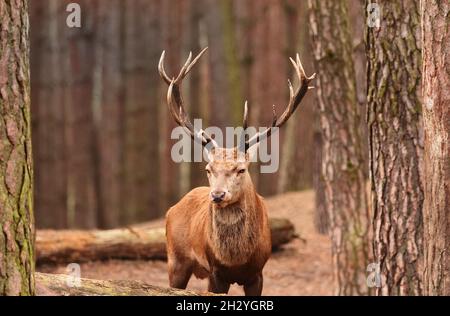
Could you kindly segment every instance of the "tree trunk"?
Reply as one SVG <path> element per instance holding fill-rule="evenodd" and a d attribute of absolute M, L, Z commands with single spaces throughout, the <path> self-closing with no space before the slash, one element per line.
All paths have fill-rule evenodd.
<path fill-rule="evenodd" d="M 79 2 L 83 10 L 82 28 L 68 28 L 65 24 L 65 18 L 67 14 L 65 10 L 65 3 L 57 2 L 59 9 L 55 12 L 60 20 L 55 27 L 63 30 L 64 37 L 58 39 L 66 46 L 58 65 L 54 66 L 64 68 L 63 78 L 69 86 L 65 94 L 62 105 L 65 109 L 65 128 L 66 132 L 65 155 L 67 182 L 66 186 L 67 192 L 67 198 L 66 202 L 68 215 L 68 223 L 70 227 L 85 228 L 93 228 L 97 226 L 97 214 L 98 204 L 96 171 L 94 167 L 95 156 L 93 150 L 96 144 L 94 140 L 94 119 L 92 109 L 92 104 L 95 97 L 93 86 L 95 59 L 92 50 L 95 42 L 97 2 L 84 0 Z M 60 210 L 52 210 L 56 213 Z"/>
<path fill-rule="evenodd" d="M 207 292 L 199 292 L 170 288 L 166 288 L 150 285 L 140 281 L 124 280 L 97 280 L 81 278 L 79 286 L 71 286 L 71 282 L 75 282 L 71 276 L 60 274 L 56 274 L 36 273 L 36 294 L 39 296 L 212 296 L 221 295 Z"/>
<path fill-rule="evenodd" d="M 329 234 L 329 217 L 326 205 L 325 186 L 324 180 L 322 174 L 322 151 L 324 147 L 322 140 L 322 135 L 320 131 L 316 131 L 314 135 L 314 164 L 313 168 L 315 172 L 314 175 L 314 180 L 313 184 L 315 193 L 315 200 L 314 223 L 317 232 L 321 234 Z"/>
<path fill-rule="evenodd" d="M 224 17 L 219 2 L 214 0 L 205 0 L 204 4 L 208 10 L 205 16 L 207 25 L 207 32 L 209 49 L 208 53 L 210 82 L 209 102 L 210 106 L 210 113 L 208 125 L 218 127 L 225 133 L 225 127 L 232 125 L 231 119 L 230 96 L 230 91 L 228 83 L 228 71 L 226 62 L 223 36 L 224 26 Z M 225 142 L 219 145 L 225 146 L 226 139 L 218 139 Z"/>
<path fill-rule="evenodd" d="M 160 1 L 122 1 L 123 19 L 123 56 L 122 65 L 124 88 L 124 140 L 123 151 L 124 199 L 123 204 L 127 209 L 122 211 L 121 224 L 127 224 L 159 217 L 161 213 L 160 203 L 160 185 L 158 181 L 161 177 L 158 166 L 159 160 L 159 149 L 157 145 L 160 138 L 160 130 L 166 126 L 159 123 L 158 114 L 162 105 L 158 95 L 158 86 L 160 79 L 154 64 L 148 61 L 156 61 L 161 53 L 160 20 Z M 164 158 L 170 161 L 170 155 Z"/>
<path fill-rule="evenodd" d="M 0 6 L 0 110 L 2 117 L 0 121 L 0 225 L 2 232 L 0 236 L 0 295 L 33 295 L 35 290 L 34 281 L 34 245 L 33 192 L 32 188 L 33 176 L 31 141 L 29 56 L 29 33 L 28 8 L 27 1 L 1 1 Z"/>
<path fill-rule="evenodd" d="M 286 27 L 284 17 L 283 4 L 281 1 L 259 0 L 253 4 L 255 13 L 254 18 L 253 51 L 254 63 L 250 79 L 252 86 L 251 94 L 248 98 L 251 117 L 250 118 L 250 124 L 256 128 L 269 126 L 272 119 L 272 113 L 271 109 L 272 105 L 277 105 L 277 113 L 282 113 L 287 103 L 289 90 L 286 86 L 286 82 L 289 77 L 288 73 L 289 61 L 286 55 L 287 48 Z M 258 174 L 255 184 L 260 194 L 266 196 L 275 194 L 277 190 L 278 172 L 274 173 L 261 173 L 260 166 L 268 163 L 264 162 L 258 162 L 255 169 L 252 174 L 254 175 Z M 269 152 L 271 144 L 276 138 L 272 137 L 259 145 L 261 150 Z M 279 135 L 280 141 L 286 132 L 281 128 Z M 267 151 L 263 146 L 267 143 Z M 272 158 L 274 154 L 272 151 Z"/>
<path fill-rule="evenodd" d="M 280 159 L 280 169 L 278 173 L 278 193 L 283 193 L 287 191 L 304 190 L 313 186 L 313 167 L 314 157 L 311 153 L 313 146 L 313 136 L 315 120 L 314 115 L 316 107 L 315 104 L 315 99 L 312 94 L 307 94 L 302 101 L 301 110 L 296 111 L 286 125 L 281 131 L 283 135 L 280 144 L 281 148 Z M 309 39 L 308 28 L 299 26 L 308 18 L 308 6 L 307 2 L 301 2 L 299 5 L 297 0 L 290 0 L 285 2 L 283 7 L 286 17 L 288 47 L 285 51 L 285 59 L 289 56 L 293 57 L 299 52 L 307 74 L 313 72 L 313 57 L 311 53 L 311 47 Z M 295 78 L 294 71 L 290 64 L 287 64 L 289 71 L 285 78 Z M 298 29 L 302 31 L 291 31 Z M 280 87 L 283 91 L 283 86 Z"/>
<path fill-rule="evenodd" d="M 449 5 L 448 1 L 435 1 L 423 0 L 421 4 L 423 43 L 423 111 L 425 139 L 425 147 L 424 152 L 425 156 L 424 205 L 424 275 L 423 286 L 425 295 L 450 295 L 450 81 L 449 77 L 450 69 L 450 56 Z"/>
<path fill-rule="evenodd" d="M 382 287 L 377 289 L 377 295 L 422 295 L 421 276 L 422 272 L 420 266 L 423 252 L 422 239 L 423 234 L 422 219 L 423 194 L 421 172 L 423 142 L 420 132 L 421 128 L 420 73 L 421 56 L 419 31 L 420 27 L 419 9 L 417 1 L 402 0 L 404 1 L 381 1 L 381 28 L 367 27 L 368 83 L 368 100 L 367 115 L 369 131 L 370 176 L 372 195 L 372 208 L 374 231 L 374 251 L 375 263 L 379 264 L 382 278 Z"/>
<path fill-rule="evenodd" d="M 227 126 L 241 126 L 242 122 L 244 104 L 244 100 L 242 94 L 242 87 L 239 57 L 237 35 L 236 18 L 234 14 L 235 11 L 236 1 L 221 0 L 218 4 L 222 13 L 223 21 L 223 35 L 222 35 L 224 47 L 224 54 L 227 71 L 227 76 L 226 76 L 229 94 L 229 102 L 228 106 L 231 111 L 230 121 L 227 122 Z"/>
<path fill-rule="evenodd" d="M 296 188 L 291 187 L 291 178 L 297 174 L 297 170 L 294 170 L 295 163 L 293 163 L 296 158 L 295 153 L 297 146 L 297 135 L 298 115 L 294 114 L 286 124 L 284 131 L 283 141 L 280 145 L 280 165 L 278 174 L 277 189 L 277 195 Z M 297 9 L 292 2 L 286 2 L 284 10 L 286 15 L 286 27 L 290 30 L 296 30 L 298 27 L 298 11 L 301 11 L 303 19 L 306 13 L 304 2 Z M 305 41 L 301 41 L 298 32 L 287 32 L 287 40 L 289 44 L 285 53 L 286 54 L 285 58 L 288 56 L 295 56 L 298 50 L 302 53 Z M 304 38 L 306 29 L 302 28 L 301 38 Z M 304 104 L 302 104 L 302 108 L 304 108 Z M 291 81 L 293 76 L 291 74 Z"/>
<path fill-rule="evenodd" d="M 165 232 L 164 228 L 141 229 L 137 228 L 117 228 L 119 229 L 103 230 L 38 230 L 36 238 L 36 259 L 38 264 L 54 263 L 87 262 L 97 260 L 103 260 L 112 258 L 125 259 L 166 259 L 165 236 Z"/>
<path fill-rule="evenodd" d="M 201 105 L 205 94 L 201 86 L 201 80 L 205 77 L 202 73 L 203 67 L 207 67 L 206 60 L 202 63 L 200 63 L 193 68 L 185 79 L 185 84 L 189 109 L 187 110 L 192 119 L 197 118 L 205 118 Z M 189 14 L 187 18 L 185 32 L 186 32 L 185 39 L 186 42 L 183 56 L 188 56 L 189 51 L 193 51 L 193 54 L 200 52 L 202 48 L 200 43 L 201 39 L 200 24 L 202 23 L 203 19 L 204 6 L 202 5 L 202 1 L 191 0 L 189 3 Z M 205 162 L 185 162 L 186 168 L 189 168 L 189 187 L 185 187 L 181 189 L 181 194 L 183 195 L 191 189 L 195 187 L 207 185 L 207 178 L 205 174 Z M 191 150 L 192 156 L 193 156 L 194 145 L 192 141 Z"/>
<path fill-rule="evenodd" d="M 123 181 L 122 171 L 123 119 L 122 86 L 122 40 L 121 33 L 122 17 L 121 10 L 122 6 L 120 0 L 103 0 L 98 2 L 94 52 L 95 56 L 93 87 L 92 109 L 94 121 L 94 134 L 95 148 L 91 148 L 94 155 L 94 164 L 96 191 L 98 198 L 97 223 L 99 228 L 108 228 L 117 227 L 123 205 L 122 186 Z"/>
<path fill-rule="evenodd" d="M 364 171 L 365 164 L 363 155 L 361 132 L 359 126 L 361 117 L 356 98 L 356 87 L 354 67 L 352 59 L 352 46 L 348 16 L 348 9 L 345 1 L 322 1 L 310 0 L 310 18 L 316 66 L 318 89 L 318 95 L 323 145 L 323 153 L 322 173 L 325 183 L 326 206 L 329 214 L 334 276 L 337 295 L 355 295 L 367 294 L 366 275 L 365 269 L 368 262 L 368 243 L 367 239 L 368 219 L 365 190 Z"/>
<path fill-rule="evenodd" d="M 179 187 L 180 165 L 171 159 L 171 146 L 175 141 L 170 138 L 173 128 L 177 126 L 168 110 L 166 102 L 161 102 L 166 99 L 168 86 L 159 78 L 160 89 L 159 102 L 159 138 L 162 143 L 159 147 L 160 159 L 159 163 L 160 165 L 160 190 L 159 199 L 161 214 L 165 213 L 168 207 L 176 203 L 180 196 Z M 166 70 L 170 76 L 175 76 L 181 68 L 180 64 L 186 61 L 187 56 L 182 56 L 181 45 L 182 24 L 180 17 L 182 14 L 182 8 L 176 0 L 160 1 L 160 18 L 160 34 L 162 45 L 155 60 L 158 60 L 162 50 L 166 52 L 165 58 L 166 66 Z"/>
<path fill-rule="evenodd" d="M 107 230 L 94 230 L 86 231 L 66 230 L 38 230 L 36 241 L 36 255 L 38 264 L 53 263 L 58 263 L 83 262 L 97 260 L 102 260 L 114 258 L 119 259 L 153 259 L 166 260 L 166 240 L 164 228 L 156 228 L 151 225 L 144 223 L 131 227 Z M 276 249 L 296 237 L 295 229 L 293 225 L 289 220 L 281 218 L 271 218 L 270 223 L 272 238 L 272 247 Z"/>
<path fill-rule="evenodd" d="M 65 101 L 68 90 L 68 62 L 62 62 L 67 51 L 67 43 L 62 35 L 67 32 L 67 28 L 59 28 L 60 23 L 65 23 L 65 14 L 61 14 L 61 2 L 45 0 L 47 1 L 30 1 L 30 15 L 31 53 L 31 99 L 33 130 L 33 151 L 35 168 L 34 207 L 37 226 L 43 228 L 68 228 L 67 197 L 66 138 L 67 124 L 65 114 L 67 106 Z"/>

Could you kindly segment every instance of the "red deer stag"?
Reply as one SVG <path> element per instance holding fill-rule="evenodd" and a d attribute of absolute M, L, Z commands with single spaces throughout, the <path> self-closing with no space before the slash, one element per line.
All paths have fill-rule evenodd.
<path fill-rule="evenodd" d="M 215 293 L 227 293 L 231 284 L 236 283 L 244 286 L 245 295 L 261 295 L 263 284 L 262 270 L 271 252 L 271 238 L 265 202 L 255 189 L 248 171 L 250 160 L 250 154 L 261 140 L 270 136 L 274 127 L 281 127 L 291 116 L 307 92 L 309 83 L 315 76 L 306 76 L 298 55 L 296 60 L 290 59 L 294 67 L 299 80 L 299 86 L 295 91 L 289 81 L 290 99 L 287 108 L 278 120 L 274 109 L 272 126 L 244 141 L 246 146 L 231 148 L 220 148 L 214 140 L 203 130 L 195 130 L 185 110 L 181 93 L 181 82 L 208 48 L 204 48 L 193 60 L 191 53 L 177 76 L 172 79 L 166 74 L 164 67 L 164 51 L 161 56 L 158 68 L 161 77 L 168 84 L 167 101 L 170 111 L 176 122 L 196 141 L 201 141 L 208 151 L 209 160 L 206 169 L 210 187 L 198 187 L 189 192 L 175 205 L 168 210 L 166 217 L 166 228 L 169 280 L 171 287 L 185 289 L 192 274 L 199 278 L 209 278 L 208 290 Z M 244 129 L 247 129 L 247 102 L 244 111 Z"/>

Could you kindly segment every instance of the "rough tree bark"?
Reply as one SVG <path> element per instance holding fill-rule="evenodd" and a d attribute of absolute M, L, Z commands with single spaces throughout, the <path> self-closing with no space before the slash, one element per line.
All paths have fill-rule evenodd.
<path fill-rule="evenodd" d="M 315 229 L 321 234 L 329 234 L 329 217 L 326 205 L 325 189 L 325 185 L 324 180 L 322 174 L 322 154 L 323 146 L 322 135 L 320 131 L 314 132 L 314 172 L 313 183 L 315 194 L 315 202 L 314 221 Z"/>
<path fill-rule="evenodd" d="M 449 77 L 450 69 L 450 48 L 449 15 L 450 6 L 448 1 L 437 1 L 423 0 L 421 4 L 423 43 L 423 110 L 425 140 L 424 158 L 425 164 L 424 191 L 425 198 L 424 203 L 424 272 L 423 289 L 425 295 L 450 295 L 450 81 Z"/>
<path fill-rule="evenodd" d="M 367 27 L 368 85 L 368 96 L 367 117 L 369 132 L 370 177 L 372 194 L 372 208 L 374 231 L 374 263 L 379 264 L 382 277 L 382 287 L 377 289 L 377 295 L 418 295 L 422 294 L 421 285 L 420 264 L 423 251 L 422 242 L 422 214 L 423 198 L 421 168 L 423 141 L 420 132 L 421 127 L 420 74 L 421 55 L 420 46 L 420 23 L 418 1 L 381 1 L 381 27 Z"/>
<path fill-rule="evenodd" d="M 30 98 L 29 57 L 29 40 L 28 1 L 1 1 L 0 6 L 0 110 L 1 114 L 0 127 L 0 231 L 0 295 L 34 295 L 34 245 L 33 194 L 32 188 L 33 178 L 31 140 Z"/>
<path fill-rule="evenodd" d="M 323 154 L 322 172 L 325 183 L 326 206 L 329 214 L 330 233 L 332 241 L 332 252 L 335 286 L 338 295 L 347 295 L 366 294 L 368 290 L 365 283 L 366 275 L 365 269 L 368 262 L 368 243 L 367 239 L 368 225 L 368 220 L 364 174 L 365 163 L 363 157 L 361 132 L 359 128 L 361 116 L 356 97 L 356 87 L 354 67 L 352 59 L 352 46 L 348 16 L 348 10 L 346 1 L 322 1 L 310 0 L 310 20 L 316 66 L 315 70 L 318 74 L 318 96 L 323 146 Z"/>

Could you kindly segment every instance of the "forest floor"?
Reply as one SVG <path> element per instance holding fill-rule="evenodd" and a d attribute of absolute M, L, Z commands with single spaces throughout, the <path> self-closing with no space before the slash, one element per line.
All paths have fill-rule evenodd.
<path fill-rule="evenodd" d="M 331 245 L 328 237 L 317 233 L 313 226 L 314 195 L 312 191 L 303 191 L 301 192 L 292 192 L 272 197 L 267 199 L 270 216 L 275 217 L 284 217 L 289 219 L 293 222 L 300 237 L 283 246 L 283 248 L 273 254 L 264 268 L 264 284 L 263 295 L 332 295 Z M 168 282 L 166 262 L 162 261 L 126 260 L 109 260 L 101 262 L 90 262 L 81 264 L 81 273 L 83 278 L 125 280 L 139 280 L 154 285 L 168 287 Z M 207 281 L 192 277 L 188 285 L 188 289 L 203 291 L 207 288 Z M 54 266 L 46 265 L 37 267 L 37 271 L 51 273 L 65 273 L 66 266 Z M 229 294 L 234 295 L 243 295 L 243 291 L 238 285 L 232 285 Z M 156 220 L 154 226 L 163 226 L 163 220 Z"/>

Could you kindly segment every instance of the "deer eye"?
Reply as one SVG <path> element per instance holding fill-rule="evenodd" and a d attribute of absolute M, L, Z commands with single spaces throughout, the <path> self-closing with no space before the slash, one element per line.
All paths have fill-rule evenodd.
<path fill-rule="evenodd" d="M 245 169 L 240 169 L 239 171 L 238 169 L 238 174 L 241 174 L 245 172 L 247 170 Z"/>
<path fill-rule="evenodd" d="M 209 169 L 205 169 L 207 174 L 209 175 L 211 172 Z"/>

